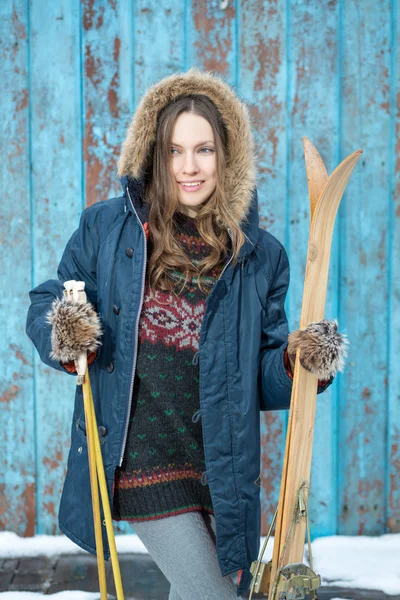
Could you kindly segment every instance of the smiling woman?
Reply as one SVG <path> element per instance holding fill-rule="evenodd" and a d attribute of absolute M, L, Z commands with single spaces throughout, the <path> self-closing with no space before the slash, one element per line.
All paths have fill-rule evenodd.
<path fill-rule="evenodd" d="M 258 556 L 260 536 L 260 410 L 288 409 L 293 382 L 284 362 L 288 343 L 288 325 L 284 307 L 289 281 L 289 262 L 283 245 L 271 234 L 260 227 L 253 142 L 248 109 L 229 85 L 217 76 L 192 68 L 186 73 L 173 74 L 158 82 L 146 93 L 132 119 L 120 156 L 119 171 L 124 192 L 120 197 L 96 203 L 83 211 L 80 223 L 63 252 L 56 279 L 45 281 L 30 292 L 31 301 L 26 328 L 44 363 L 63 372 L 74 372 L 65 363 L 78 356 L 83 343 L 99 350 L 89 369 L 97 421 L 103 428 L 102 452 L 113 519 L 132 521 L 171 583 L 170 600 L 235 599 L 248 589 L 251 579 L 250 565 Z M 82 418 L 82 395 L 76 392 L 68 467 L 59 510 L 59 528 L 81 547 L 96 554 L 87 451 L 82 428 L 75 425 Z M 76 305 L 62 303 L 64 283 L 71 280 L 84 282 L 88 300 L 87 313 L 81 314 Z M 101 340 L 85 339 L 91 319 L 101 324 Z M 237 590 L 231 578 L 240 572 Z M 104 542 L 105 559 L 110 557 L 109 546 Z M 319 345 L 313 336 L 313 347 L 318 354 Z"/>

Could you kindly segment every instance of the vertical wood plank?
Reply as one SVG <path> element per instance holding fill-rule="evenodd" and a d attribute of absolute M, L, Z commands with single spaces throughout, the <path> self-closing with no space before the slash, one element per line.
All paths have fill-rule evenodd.
<path fill-rule="evenodd" d="M 13 531 L 24 536 L 34 535 L 36 504 L 34 434 L 34 377 L 32 365 L 33 350 L 25 334 L 23 316 L 26 312 L 29 304 L 27 292 L 30 288 L 31 278 L 29 167 L 29 104 L 28 61 L 28 13 L 26 0 L 17 0 L 0 4 L 0 42 L 2 91 L 0 95 L 0 109 L 2 116 L 0 132 L 0 144 L 3 150 L 2 191 L 0 222 L 1 256 L 1 288 L 0 301 L 1 323 L 0 351 L 3 358 L 0 385 L 0 476 L 0 529 Z"/>
<path fill-rule="evenodd" d="M 223 75 L 227 82 L 234 86 L 237 84 L 236 62 L 237 44 L 236 28 L 237 24 L 235 2 L 230 2 L 225 10 L 221 9 L 221 3 L 208 0 L 201 2 L 186 0 L 188 5 L 187 14 L 187 30 L 186 53 L 188 67 L 193 65 L 205 70 L 210 70 Z"/>
<path fill-rule="evenodd" d="M 341 241 L 341 311 L 345 313 L 346 325 L 351 345 L 348 367 L 340 382 L 339 447 L 346 450 L 339 453 L 339 518 L 338 533 L 350 535 L 375 535 L 385 532 L 386 425 L 388 400 L 388 278 L 389 178 L 390 150 L 388 144 L 390 137 L 390 20 L 391 2 L 386 0 L 362 2 L 351 0 L 343 4 L 344 28 L 342 33 L 343 45 L 342 157 L 361 147 L 365 153 L 350 181 L 343 207 L 343 225 Z"/>
<path fill-rule="evenodd" d="M 30 70 L 31 92 L 32 203 L 33 207 L 32 220 L 34 230 L 33 253 L 34 285 L 56 277 L 56 269 L 67 241 L 77 226 L 81 208 L 81 116 L 79 18 L 79 0 L 63 0 L 56 3 L 47 3 L 45 11 L 40 3 L 32 2 L 30 8 L 31 52 Z M 70 430 L 76 380 L 68 375 L 50 369 L 36 357 L 36 437 L 38 509 L 36 533 L 59 534 L 57 519 L 58 509 L 70 445 Z"/>
<path fill-rule="evenodd" d="M 84 200 L 87 205 L 121 195 L 122 191 L 117 174 L 117 162 L 121 147 L 133 108 L 135 93 L 134 68 L 133 63 L 134 59 L 133 4 L 127 0 L 106 1 L 81 0 L 82 8 L 82 75 L 84 138 Z M 115 533 L 131 532 L 128 523 L 114 523 Z"/>
<path fill-rule="evenodd" d="M 391 34 L 390 39 L 391 55 L 390 108 L 391 116 L 389 149 L 390 181 L 389 195 L 390 203 L 388 213 L 391 221 L 388 234 L 391 244 L 389 262 L 389 303 L 388 307 L 389 331 L 389 347 L 388 408 L 388 439 L 386 493 L 387 511 L 386 530 L 391 533 L 400 533 L 400 371 L 398 367 L 398 358 L 400 354 L 400 71 L 399 66 L 400 62 L 399 17 L 397 4 L 395 0 L 391 4 Z"/>
<path fill-rule="evenodd" d="M 307 3 L 291 2 L 287 35 L 289 41 L 288 60 L 290 66 L 288 99 L 290 115 L 290 141 L 287 158 L 290 214 L 290 258 L 292 277 L 290 292 L 290 327 L 292 331 L 299 327 L 310 224 L 310 210 L 302 138 L 306 135 L 319 151 L 329 173 L 337 166 L 338 114 L 339 93 L 337 72 L 339 9 L 338 0 L 327 3 Z M 312 466 L 309 496 L 309 510 L 312 535 L 325 535 L 335 529 L 336 513 L 336 454 L 337 450 L 335 430 L 336 416 L 336 382 L 323 395 L 317 397 Z M 343 328 L 338 309 L 338 223 L 336 222 L 332 243 L 325 311 L 325 319 L 338 318 L 341 332 Z"/>
<path fill-rule="evenodd" d="M 166 76 L 185 68 L 185 15 L 184 2 L 177 0 L 165 0 L 161 4 L 154 0 L 138 0 L 135 2 L 134 25 L 135 49 L 135 108 L 149 86 Z"/>
<path fill-rule="evenodd" d="M 276 236 L 289 252 L 286 243 L 287 226 L 286 161 L 287 144 L 286 135 L 286 79 L 287 75 L 285 25 L 286 18 L 285 1 L 262 3 L 257 0 L 242 0 L 238 19 L 240 30 L 238 62 L 239 82 L 239 92 L 249 102 L 253 123 L 253 129 L 256 141 L 258 161 L 257 165 L 258 175 L 257 185 L 260 211 L 260 226 Z M 262 535 L 266 534 L 278 502 L 286 429 L 287 411 L 261 413 L 261 477 Z M 288 301 L 285 307 L 288 314 Z"/>
<path fill-rule="evenodd" d="M 120 195 L 121 190 L 117 175 L 117 162 L 127 123 L 132 110 L 132 101 L 134 86 L 132 68 L 132 3 L 127 0 L 116 0 L 112 2 L 105 0 L 82 0 L 82 44 L 84 119 L 84 161 L 85 203 L 90 205 L 100 200 L 105 200 L 115 195 Z"/>

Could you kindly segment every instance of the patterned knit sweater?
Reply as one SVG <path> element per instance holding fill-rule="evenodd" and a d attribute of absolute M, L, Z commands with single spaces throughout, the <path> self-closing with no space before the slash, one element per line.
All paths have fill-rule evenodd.
<path fill-rule="evenodd" d="M 152 298 L 146 279 L 145 294 L 139 322 L 138 350 L 131 411 L 126 445 L 122 465 L 116 471 L 114 485 L 113 519 L 136 521 L 152 520 L 196 510 L 203 510 L 213 514 L 212 503 L 206 475 L 199 398 L 199 376 L 198 351 L 201 325 L 206 299 L 227 261 L 226 256 L 203 280 L 206 293 L 201 292 L 197 285 L 197 275 L 193 272 L 183 292 L 177 297 L 173 293 L 157 290 Z M 176 216 L 177 240 L 194 265 L 211 253 L 212 247 L 201 238 L 194 218 L 178 212 Z M 177 282 L 176 293 L 180 290 L 185 276 L 177 270 L 171 274 Z"/>

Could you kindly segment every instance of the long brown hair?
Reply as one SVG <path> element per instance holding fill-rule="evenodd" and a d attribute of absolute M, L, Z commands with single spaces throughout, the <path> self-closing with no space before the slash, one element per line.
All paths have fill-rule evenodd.
<path fill-rule="evenodd" d="M 229 201 L 225 194 L 224 185 L 224 178 L 226 162 L 230 158 L 227 154 L 227 141 L 228 132 L 220 114 L 215 105 L 208 96 L 199 94 L 180 95 L 161 110 L 158 116 L 156 138 L 148 162 L 144 169 L 145 190 L 145 199 L 150 205 L 148 218 L 150 254 L 148 266 L 148 276 L 151 289 L 157 288 L 161 290 L 174 292 L 176 283 L 170 275 L 171 271 L 177 269 L 185 275 L 185 280 L 180 292 L 185 288 L 190 273 L 197 272 L 199 288 L 204 291 L 201 280 L 203 275 L 217 265 L 229 252 L 231 246 L 233 264 L 236 264 L 238 253 L 245 240 L 242 230 L 230 214 Z M 171 170 L 171 144 L 175 121 L 184 112 L 188 112 L 204 117 L 211 125 L 214 135 L 216 154 L 216 188 L 211 197 L 199 207 L 196 222 L 201 237 L 212 246 L 211 254 L 200 262 L 197 268 L 193 265 L 183 251 L 175 237 L 175 216 L 181 205 L 176 182 Z M 230 229 L 232 244 L 229 243 L 228 229 Z"/>

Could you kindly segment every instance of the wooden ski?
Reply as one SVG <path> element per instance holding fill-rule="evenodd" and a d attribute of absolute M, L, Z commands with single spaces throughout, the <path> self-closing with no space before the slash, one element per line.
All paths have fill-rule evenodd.
<path fill-rule="evenodd" d="M 304 545 L 308 519 L 308 499 L 318 379 L 303 368 L 300 363 L 300 349 L 296 354 L 296 359 L 285 451 L 276 521 L 273 557 L 269 564 L 260 564 L 266 543 L 260 557 L 252 566 L 253 580 L 251 591 L 262 592 L 271 600 L 302 600 L 306 595 L 316 599 L 315 590 L 320 586 L 320 579 L 312 570 L 312 556 L 309 567 L 303 564 Z M 338 207 L 351 174 L 362 153 L 360 149 L 346 158 L 329 176 L 320 155 L 308 138 L 304 136 L 303 141 L 310 205 L 310 229 L 300 324 L 300 329 L 324 318 L 324 313 L 332 236 Z"/>

